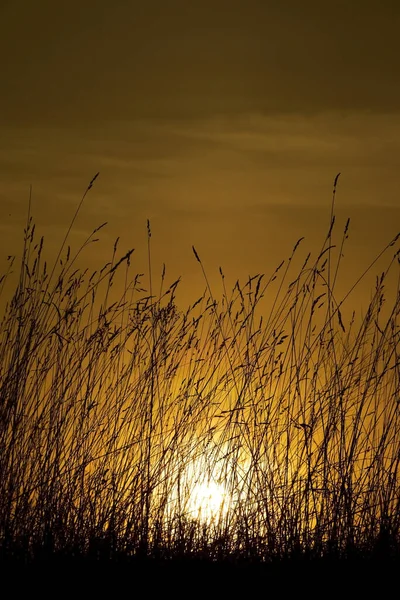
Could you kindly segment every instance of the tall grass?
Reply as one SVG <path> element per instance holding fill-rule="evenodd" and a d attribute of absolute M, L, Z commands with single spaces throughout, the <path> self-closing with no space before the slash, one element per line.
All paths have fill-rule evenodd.
<path fill-rule="evenodd" d="M 400 432 L 399 283 L 399 253 L 397 236 L 378 256 L 387 259 L 385 269 L 378 275 L 366 314 L 351 313 L 351 290 L 340 299 L 335 291 L 350 223 L 336 239 L 333 198 L 329 229 L 318 256 L 306 255 L 293 275 L 301 241 L 268 278 L 258 274 L 228 289 L 222 269 L 220 296 L 211 289 L 200 255 L 194 247 L 194 260 L 205 283 L 205 293 L 184 311 L 177 303 L 179 280 L 167 285 L 165 269 L 160 281 L 145 290 L 142 275 L 132 273 L 132 250 L 120 257 L 116 240 L 110 260 L 98 273 L 76 268 L 75 264 L 103 226 L 96 228 L 74 256 L 64 240 L 51 271 L 44 260 L 43 239 L 37 240 L 32 216 L 28 215 L 18 285 L 5 306 L 0 328 L 0 543 L 3 557 L 29 559 L 56 553 L 68 556 L 112 557 L 138 555 L 155 557 L 198 556 L 211 559 L 242 557 L 264 560 L 303 556 L 393 555 L 399 552 L 400 490 L 399 486 Z M 193 498 L 194 490 L 207 489 L 206 484 L 218 487 L 222 495 L 213 510 Z M 149 276 L 151 272 L 151 230 L 148 222 Z M 387 297 L 385 284 L 391 278 L 392 295 Z M 9 271 L 2 278 L 3 287 L 13 268 L 11 258 Z"/>

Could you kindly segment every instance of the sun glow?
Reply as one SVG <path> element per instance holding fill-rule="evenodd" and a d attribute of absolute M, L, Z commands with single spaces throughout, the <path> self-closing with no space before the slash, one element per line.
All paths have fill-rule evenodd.
<path fill-rule="evenodd" d="M 169 510 L 171 516 L 177 514 L 199 522 L 203 524 L 217 523 L 226 517 L 233 508 L 234 501 L 230 493 L 231 481 L 230 483 L 231 471 L 228 465 L 219 459 L 223 449 L 216 445 L 201 448 L 197 440 L 192 440 L 190 448 L 185 457 L 185 465 L 180 468 L 169 497 Z"/>
<path fill-rule="evenodd" d="M 190 494 L 187 509 L 189 515 L 201 521 L 209 523 L 222 517 L 227 513 L 230 503 L 229 495 L 223 485 L 211 480 L 195 483 Z"/>

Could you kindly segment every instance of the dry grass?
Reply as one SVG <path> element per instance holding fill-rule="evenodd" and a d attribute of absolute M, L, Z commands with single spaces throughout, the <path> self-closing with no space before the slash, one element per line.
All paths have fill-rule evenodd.
<path fill-rule="evenodd" d="M 100 272 L 90 273 L 74 268 L 77 257 L 96 238 L 98 227 L 74 256 L 64 242 L 50 273 L 43 258 L 43 239 L 37 241 L 30 215 L 24 233 L 24 249 L 16 291 L 6 306 L 0 328 L 0 543 L 3 557 L 19 557 L 24 560 L 54 554 L 113 558 L 124 556 L 230 558 L 265 560 L 299 557 L 393 556 L 399 553 L 400 368 L 399 353 L 399 287 L 391 282 L 392 296 L 386 296 L 386 281 L 399 275 L 398 240 L 390 241 L 379 257 L 387 257 L 387 267 L 377 278 L 366 315 L 344 319 L 351 296 L 335 297 L 343 246 L 348 235 L 349 222 L 335 247 L 334 205 L 332 201 L 331 225 L 318 257 L 308 256 L 292 276 L 295 260 L 302 247 L 298 241 L 291 254 L 268 279 L 258 274 L 228 291 L 221 269 L 221 298 L 213 296 L 197 249 L 193 251 L 205 278 L 206 293 L 184 311 L 175 302 L 179 281 L 167 285 L 165 272 L 156 292 L 143 289 L 140 275 L 132 275 L 131 252 L 119 258 L 117 241 L 110 261 Z M 214 512 L 193 500 L 193 490 L 206 480 L 224 493 Z M 151 230 L 148 222 L 150 274 Z"/>

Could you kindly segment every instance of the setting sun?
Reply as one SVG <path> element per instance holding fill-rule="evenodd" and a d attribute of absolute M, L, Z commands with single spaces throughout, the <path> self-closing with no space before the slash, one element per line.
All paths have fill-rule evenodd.
<path fill-rule="evenodd" d="M 217 520 L 226 514 L 229 506 L 229 497 L 223 485 L 219 484 L 212 480 L 195 484 L 189 498 L 188 509 L 188 513 L 201 521 L 206 522 Z"/>

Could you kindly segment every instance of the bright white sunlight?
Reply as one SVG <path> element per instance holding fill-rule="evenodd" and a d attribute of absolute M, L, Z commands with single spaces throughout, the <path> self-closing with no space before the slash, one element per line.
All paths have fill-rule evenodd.
<path fill-rule="evenodd" d="M 209 472 L 204 468 L 207 461 L 203 457 L 189 464 L 182 481 L 186 481 L 187 485 L 187 495 L 184 511 L 189 519 L 193 519 L 206 524 L 217 523 L 226 516 L 231 505 L 232 500 L 224 484 L 218 479 L 216 475 Z"/>
<path fill-rule="evenodd" d="M 227 494 L 223 486 L 211 480 L 212 481 L 205 481 L 202 483 L 195 483 L 191 494 L 189 500 L 188 510 L 190 515 L 203 521 L 208 522 L 218 519 L 223 513 L 227 511 L 227 502 L 228 504 Z"/>

